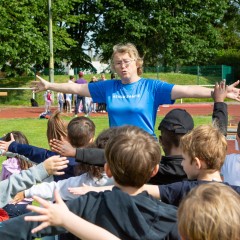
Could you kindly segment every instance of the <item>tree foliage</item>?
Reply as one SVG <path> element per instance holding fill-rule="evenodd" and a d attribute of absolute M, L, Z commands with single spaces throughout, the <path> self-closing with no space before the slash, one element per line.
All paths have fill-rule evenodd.
<path fill-rule="evenodd" d="M 239 4 L 237 0 L 192 0 L 186 1 L 178 0 L 60 0 L 52 0 L 54 53 L 55 65 L 59 67 L 64 59 L 74 67 L 88 68 L 91 64 L 91 60 L 87 52 L 92 49 L 101 56 L 102 61 L 109 62 L 113 45 L 123 42 L 131 42 L 135 44 L 144 58 L 145 65 L 151 66 L 160 64 L 164 66 L 193 65 L 200 65 L 217 62 L 216 56 L 223 56 L 223 52 L 238 51 L 240 46 L 239 37 Z M 10 74 L 16 74 L 28 73 L 32 67 L 42 68 L 48 67 L 49 55 L 48 16 L 48 2 L 44 0 L 14 0 L 10 1 L 2 0 L 0 7 L 1 16 L 0 21 L 0 68 Z"/>

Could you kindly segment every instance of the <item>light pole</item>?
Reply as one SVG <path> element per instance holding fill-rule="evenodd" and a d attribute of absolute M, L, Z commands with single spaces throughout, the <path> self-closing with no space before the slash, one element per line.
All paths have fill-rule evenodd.
<path fill-rule="evenodd" d="M 54 66 L 53 49 L 53 40 L 52 23 L 52 13 L 51 0 L 48 0 L 48 4 L 49 20 L 49 46 L 50 50 L 49 67 L 49 80 L 50 82 L 54 82 Z"/>

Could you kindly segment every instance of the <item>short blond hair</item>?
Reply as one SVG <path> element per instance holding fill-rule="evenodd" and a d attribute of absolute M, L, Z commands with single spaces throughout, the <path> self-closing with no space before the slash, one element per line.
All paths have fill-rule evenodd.
<path fill-rule="evenodd" d="M 230 187 L 222 183 L 212 182 L 213 183 L 203 184 L 191 190 L 185 198 L 181 201 L 178 211 L 178 227 L 180 235 L 183 239 L 192 240 L 224 240 L 228 239 L 235 240 L 240 240 L 240 230 L 239 226 L 240 218 L 240 196 Z"/>
<path fill-rule="evenodd" d="M 216 170 L 220 170 L 224 162 L 226 156 L 227 150 L 227 142 L 224 136 L 220 131 L 220 130 L 215 127 L 211 125 L 200 125 L 187 134 L 182 137 L 180 141 L 180 146 L 183 152 L 189 155 L 191 159 L 191 164 L 196 157 L 205 162 L 207 169 Z"/>
<path fill-rule="evenodd" d="M 159 164 L 161 157 L 161 152 L 160 147 L 158 143 L 150 134 L 143 130 L 137 127 L 133 126 L 125 126 L 117 128 L 116 133 L 113 138 L 109 140 L 105 148 L 105 153 L 106 159 L 110 169 L 115 181 L 119 184 L 123 186 L 140 187 L 149 181 L 154 170 L 157 164 Z"/>
<path fill-rule="evenodd" d="M 118 44 L 113 47 L 113 53 L 111 59 L 111 67 L 114 72 L 115 70 L 113 59 L 116 53 L 128 53 L 130 57 L 136 61 L 136 63 L 138 66 L 137 72 L 138 76 L 142 75 L 143 71 L 143 59 L 141 58 L 135 45 L 131 43 L 128 43 L 124 44 Z"/>

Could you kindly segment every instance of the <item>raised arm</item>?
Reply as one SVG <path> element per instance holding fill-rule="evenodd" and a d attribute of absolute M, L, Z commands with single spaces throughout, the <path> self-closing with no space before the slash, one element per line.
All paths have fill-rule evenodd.
<path fill-rule="evenodd" d="M 36 77 L 37 77 L 39 81 L 32 81 L 33 89 L 35 92 L 39 92 L 47 90 L 50 90 L 58 92 L 69 93 L 77 94 L 88 97 L 91 97 L 88 87 L 88 84 L 84 84 L 66 83 L 53 83 L 49 82 L 37 75 Z"/>
<path fill-rule="evenodd" d="M 227 136 L 228 116 L 228 108 L 226 103 L 224 103 L 227 93 L 227 90 L 228 86 L 226 86 L 226 82 L 224 81 L 219 82 L 221 83 L 216 83 L 215 86 L 213 94 L 214 104 L 212 118 L 213 122 L 225 136 Z"/>
<path fill-rule="evenodd" d="M 171 95 L 172 100 L 183 98 L 210 98 L 212 97 L 213 89 L 199 86 L 195 85 L 194 86 L 182 85 L 174 85 Z M 228 85 L 227 94 L 227 98 L 234 99 L 232 100 L 240 101 L 240 89 L 239 89 L 235 87 L 239 84 L 239 80 L 237 81 L 229 86 Z"/>

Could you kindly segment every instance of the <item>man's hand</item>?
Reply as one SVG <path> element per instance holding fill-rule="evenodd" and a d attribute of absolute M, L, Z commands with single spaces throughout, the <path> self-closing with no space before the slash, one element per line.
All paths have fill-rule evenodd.
<path fill-rule="evenodd" d="M 54 156 L 52 156 L 44 161 L 44 166 L 49 175 L 63 175 L 64 173 L 64 172 L 60 170 L 67 168 L 67 165 L 69 162 L 66 157 Z"/>

